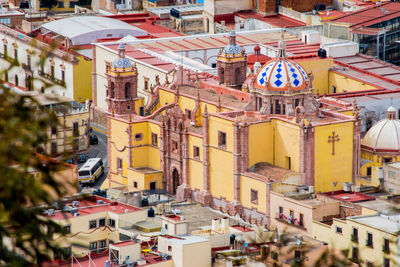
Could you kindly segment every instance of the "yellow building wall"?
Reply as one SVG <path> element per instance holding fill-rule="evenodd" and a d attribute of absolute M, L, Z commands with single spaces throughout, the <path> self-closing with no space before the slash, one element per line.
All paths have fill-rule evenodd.
<path fill-rule="evenodd" d="M 248 143 L 249 147 L 249 167 L 250 167 L 259 162 L 265 162 L 273 164 L 273 128 L 270 122 L 263 122 L 265 123 L 251 124 L 249 127 L 249 139 Z"/>
<path fill-rule="evenodd" d="M 195 136 L 190 135 L 189 138 L 189 160 L 190 158 L 189 165 L 189 183 L 192 189 L 197 189 L 201 191 L 202 191 L 204 186 L 203 183 L 203 163 L 201 162 L 203 159 L 203 145 L 202 138 Z M 200 154 L 198 159 L 195 159 L 193 153 L 193 146 L 195 146 L 199 147 Z"/>
<path fill-rule="evenodd" d="M 315 58 L 313 59 L 297 61 L 305 70 L 308 73 L 312 72 L 314 79 L 312 83 L 315 90 L 314 92 L 315 94 L 319 93 L 321 95 L 328 93 L 329 87 L 328 88 L 329 73 L 329 69 L 333 67 L 333 58 L 316 59 Z"/>
<path fill-rule="evenodd" d="M 251 209 L 255 208 L 259 212 L 266 214 L 267 210 L 266 208 L 267 202 L 266 198 L 267 194 L 267 186 L 265 182 L 260 180 L 241 175 L 240 180 L 240 199 L 242 206 L 246 208 Z M 251 203 L 251 190 L 256 190 L 258 193 L 258 199 L 257 203 Z"/>
<path fill-rule="evenodd" d="M 279 167 L 289 169 L 288 162 L 289 162 L 288 157 L 290 157 L 291 170 L 298 172 L 299 170 L 299 165 L 300 143 L 299 144 L 300 136 L 300 128 L 296 125 L 281 121 L 273 120 L 274 130 L 274 144 L 275 142 L 274 151 L 274 165 Z M 260 137 L 256 139 L 260 139 L 264 137 Z"/>
<path fill-rule="evenodd" d="M 76 9 L 74 7 L 70 7 L 70 2 L 76 2 L 74 3 L 78 4 L 78 1 L 63 0 L 64 5 L 65 6 L 61 8 L 57 5 L 51 8 L 51 11 L 54 12 L 72 12 Z M 41 8 L 40 5 L 40 0 L 36 1 L 36 5 L 39 11 L 40 10 L 48 10 L 48 8 Z M 59 2 L 61 2 L 60 0 Z"/>
<path fill-rule="evenodd" d="M 316 192 L 323 192 L 341 189 L 343 182 L 352 182 L 353 142 L 353 122 L 346 122 L 344 123 L 334 124 L 319 126 L 315 126 L 315 149 L 314 153 L 315 189 Z M 334 143 L 335 154 L 332 156 L 332 143 L 328 143 L 329 136 L 332 136 L 332 132 L 339 136 L 340 140 Z M 336 187 L 333 186 L 332 182 L 337 182 Z"/>
<path fill-rule="evenodd" d="M 161 171 L 145 173 L 133 169 L 129 169 L 128 171 L 127 184 L 129 187 L 129 189 L 136 190 L 150 190 L 150 183 L 155 181 L 156 185 L 156 189 L 161 189 L 163 188 L 162 179 L 163 176 Z M 135 189 L 134 185 L 134 181 L 135 182 L 137 183 L 137 187 Z"/>
<path fill-rule="evenodd" d="M 86 99 L 92 100 L 92 60 L 86 59 L 82 56 L 78 56 L 79 63 L 73 66 L 73 78 L 74 96 L 74 100 L 81 103 L 86 101 Z"/>
<path fill-rule="evenodd" d="M 391 262 L 391 266 L 397 266 L 397 236 L 379 229 L 363 224 L 351 219 L 344 220 L 334 219 L 331 226 L 326 225 L 319 222 L 313 221 L 313 236 L 317 239 L 329 243 L 330 246 L 340 250 L 349 249 L 349 255 L 351 258 L 352 247 L 355 246 L 359 248 L 359 257 L 364 263 L 368 261 L 374 264 L 374 266 L 383 266 L 383 257 L 390 258 Z M 383 247 L 385 238 L 390 240 L 390 254 L 384 253 L 382 249 Z M 367 233 L 372 233 L 373 237 L 373 248 L 366 246 Z M 358 228 L 358 243 L 352 242 L 351 237 L 354 228 Z M 336 227 L 342 227 L 342 233 L 336 233 Z"/>
<path fill-rule="evenodd" d="M 209 150 L 210 158 L 210 191 L 213 196 L 218 197 L 225 197 L 227 201 L 232 201 L 234 197 L 233 186 L 233 122 L 212 116 L 211 116 L 209 121 L 210 151 Z M 218 131 L 226 132 L 226 149 L 220 148 L 218 146 Z"/>
<path fill-rule="evenodd" d="M 329 92 L 327 93 L 333 93 L 333 86 L 337 87 L 336 88 L 336 93 L 359 91 L 377 89 L 379 88 L 377 86 L 373 86 L 354 79 L 349 78 L 346 76 L 337 73 L 333 71 L 329 71 Z"/>
<path fill-rule="evenodd" d="M 370 160 L 370 162 L 368 162 L 361 166 L 360 171 L 360 176 L 357 180 L 357 185 L 375 186 L 376 187 L 380 185 L 379 178 L 379 169 L 383 167 L 382 160 L 382 158 L 380 158 L 372 153 L 365 151 L 361 153 L 361 158 L 363 159 Z M 367 168 L 371 167 L 371 175 L 367 177 Z M 394 161 L 396 161 L 396 158 L 393 158 Z"/>

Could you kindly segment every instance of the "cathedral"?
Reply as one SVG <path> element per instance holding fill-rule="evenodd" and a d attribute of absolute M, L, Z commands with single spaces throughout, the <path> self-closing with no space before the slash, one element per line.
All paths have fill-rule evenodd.
<path fill-rule="evenodd" d="M 230 32 L 229 43 L 219 52 L 217 65 L 218 77 L 203 73 L 197 73 L 181 68 L 176 70 L 175 79 L 155 86 L 147 103 L 137 95 L 137 71 L 124 56 L 125 45 L 119 45 L 119 56 L 107 69 L 108 86 L 107 95 L 108 108 L 111 115 L 108 120 L 108 177 L 101 188 L 124 187 L 130 190 L 151 190 L 162 189 L 171 194 L 176 194 L 177 200 L 191 199 L 232 215 L 238 214 L 250 222 L 268 226 L 270 219 L 270 192 L 290 190 L 295 186 L 302 185 L 313 187 L 316 193 L 341 189 L 343 182 L 356 182 L 359 176 L 360 140 L 361 123 L 357 106 L 328 98 L 317 98 L 313 91 L 314 74 L 306 72 L 300 61 L 293 60 L 286 55 L 286 45 L 283 39 L 279 42 L 279 53 L 263 66 L 256 61 L 252 72 L 247 71 L 247 54 L 236 42 L 235 32 Z"/>

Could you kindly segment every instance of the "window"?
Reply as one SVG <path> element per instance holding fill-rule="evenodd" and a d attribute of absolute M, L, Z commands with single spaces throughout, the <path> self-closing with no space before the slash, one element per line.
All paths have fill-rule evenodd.
<path fill-rule="evenodd" d="M 374 264 L 371 262 L 367 261 L 366 263 L 366 267 L 374 267 Z"/>
<path fill-rule="evenodd" d="M 383 159 L 383 163 L 390 163 L 392 160 L 392 158 L 388 158 L 384 157 Z"/>
<path fill-rule="evenodd" d="M 114 98 L 115 90 L 114 82 L 111 82 L 110 85 L 110 98 Z"/>
<path fill-rule="evenodd" d="M 275 100 L 275 114 L 281 114 L 281 104 L 280 106 L 279 100 Z"/>
<path fill-rule="evenodd" d="M 296 261 L 300 261 L 301 259 L 301 251 L 297 250 L 295 250 L 294 253 L 294 258 Z"/>
<path fill-rule="evenodd" d="M 217 66 L 217 64 L 215 63 L 213 63 L 211 64 L 212 68 L 216 68 Z"/>
<path fill-rule="evenodd" d="M 31 57 L 28 53 L 27 58 L 27 66 L 30 70 L 31 66 Z"/>
<path fill-rule="evenodd" d="M 99 227 L 105 226 L 106 222 L 106 219 L 104 218 L 99 219 L 99 223 L 98 221 Z"/>
<path fill-rule="evenodd" d="M 73 2 L 71 1 L 69 5 L 70 8 L 74 8 L 77 2 Z"/>
<path fill-rule="evenodd" d="M 390 259 L 388 258 L 384 258 L 383 261 L 383 267 L 390 267 Z"/>
<path fill-rule="evenodd" d="M 279 215 L 282 215 L 283 213 L 283 207 L 279 206 Z"/>
<path fill-rule="evenodd" d="M 7 44 L 4 44 L 3 47 L 4 55 L 7 56 L 8 54 Z"/>
<path fill-rule="evenodd" d="M 89 247 L 90 251 L 94 251 L 97 250 L 97 242 L 96 241 L 94 242 L 90 242 Z"/>
<path fill-rule="evenodd" d="M 359 255 L 358 247 L 352 247 L 352 258 L 350 258 L 354 261 L 358 261 L 358 255 L 359 257 L 358 253 Z"/>
<path fill-rule="evenodd" d="M 63 226 L 63 233 L 65 234 L 67 234 L 71 233 L 71 226 L 70 225 L 67 225 Z"/>
<path fill-rule="evenodd" d="M 302 226 L 304 226 L 304 215 L 300 213 L 299 221 L 299 225 Z"/>
<path fill-rule="evenodd" d="M 131 85 L 128 81 L 125 85 L 125 98 L 130 98 L 131 96 Z"/>
<path fill-rule="evenodd" d="M 9 80 L 8 76 L 8 72 L 6 69 L 5 74 L 5 81 L 8 82 Z"/>
<path fill-rule="evenodd" d="M 18 51 L 15 47 L 14 52 L 14 59 L 17 60 L 18 60 Z"/>
<path fill-rule="evenodd" d="M 366 172 L 367 176 L 371 176 L 372 172 L 372 171 L 371 167 L 367 167 L 367 168 Z"/>
<path fill-rule="evenodd" d="M 352 241 L 354 242 L 358 242 L 358 230 L 357 228 L 353 228 L 353 232 L 351 238 Z"/>
<path fill-rule="evenodd" d="M 193 157 L 197 159 L 199 159 L 200 155 L 200 151 L 199 147 L 195 146 L 193 146 Z"/>
<path fill-rule="evenodd" d="M 294 212 L 295 211 L 291 210 L 289 212 L 290 217 L 293 219 L 294 217 Z"/>
<path fill-rule="evenodd" d="M 388 253 L 390 253 L 390 243 L 389 239 L 385 238 L 384 237 L 383 252 Z"/>
<path fill-rule="evenodd" d="M 73 125 L 73 136 L 79 136 L 79 124 L 78 122 L 74 122 Z"/>
<path fill-rule="evenodd" d="M 218 131 L 218 146 L 221 147 L 226 147 L 226 133 L 221 131 Z"/>
<path fill-rule="evenodd" d="M 53 154 L 57 154 L 57 142 L 51 142 L 51 149 L 50 153 Z"/>
<path fill-rule="evenodd" d="M 253 189 L 251 189 L 251 203 L 256 204 L 258 204 L 258 191 Z"/>
<path fill-rule="evenodd" d="M 52 126 L 51 129 L 51 134 L 53 135 L 57 134 L 57 127 L 56 126 Z"/>
<path fill-rule="evenodd" d="M 89 221 L 89 229 L 93 229 L 97 227 L 97 220 L 93 220 Z"/>
<path fill-rule="evenodd" d="M 61 78 L 64 83 L 65 81 L 65 71 L 63 70 L 61 70 Z"/>
<path fill-rule="evenodd" d="M 336 233 L 342 234 L 342 228 L 337 226 L 336 227 Z"/>
<path fill-rule="evenodd" d="M 149 79 L 148 78 L 144 78 L 144 90 L 148 90 L 149 88 Z"/>
<path fill-rule="evenodd" d="M 64 8 L 64 2 L 60 1 L 61 2 L 57 2 L 57 7 L 60 8 Z"/>
<path fill-rule="evenodd" d="M 171 252 L 172 252 L 172 246 L 168 245 L 168 251 Z"/>
<path fill-rule="evenodd" d="M 178 148 L 178 143 L 176 141 L 172 141 L 172 150 L 173 152 L 177 152 Z"/>
<path fill-rule="evenodd" d="M 158 144 L 158 135 L 154 133 L 152 133 L 152 144 L 153 146 L 157 146 Z"/>
<path fill-rule="evenodd" d="M 332 93 L 336 93 L 336 86 L 332 86 Z"/>
<path fill-rule="evenodd" d="M 55 69 L 54 65 L 51 65 L 51 74 L 50 72 L 51 77 L 54 77 Z"/>
<path fill-rule="evenodd" d="M 113 227 L 115 227 L 115 220 L 113 219 L 108 219 L 108 226 Z"/>
<path fill-rule="evenodd" d="M 135 139 L 136 141 L 140 141 L 142 139 L 143 135 L 144 134 L 139 133 L 137 134 L 135 134 Z"/>
<path fill-rule="evenodd" d="M 185 113 L 186 113 L 189 120 L 193 119 L 192 118 L 191 110 L 187 109 L 186 108 Z"/>
<path fill-rule="evenodd" d="M 156 182 L 150 182 L 149 187 L 150 191 L 155 191 L 156 189 Z"/>
<path fill-rule="evenodd" d="M 15 75 L 15 85 L 18 86 L 19 84 L 18 75 Z"/>
<path fill-rule="evenodd" d="M 117 158 L 117 169 L 122 169 L 122 159 L 121 158 Z"/>
<path fill-rule="evenodd" d="M 278 257 L 278 253 L 276 251 L 272 251 L 271 253 L 271 257 L 272 259 L 277 261 L 279 256 Z"/>
<path fill-rule="evenodd" d="M 138 186 L 137 182 L 135 181 L 133 182 L 134 188 L 137 188 Z"/>
<path fill-rule="evenodd" d="M 373 246 L 373 237 L 372 233 L 367 233 L 366 247 L 367 246 L 368 246 L 372 248 Z"/>
<path fill-rule="evenodd" d="M 107 242 L 107 240 L 101 240 L 97 243 L 99 243 L 98 246 L 100 248 L 106 248 Z"/>

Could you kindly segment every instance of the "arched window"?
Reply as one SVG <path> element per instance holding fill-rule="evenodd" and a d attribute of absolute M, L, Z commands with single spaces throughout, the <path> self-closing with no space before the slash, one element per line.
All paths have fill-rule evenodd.
<path fill-rule="evenodd" d="M 235 71 L 235 84 L 240 84 L 240 75 L 241 77 L 240 72 L 240 68 L 236 68 Z"/>
<path fill-rule="evenodd" d="M 15 85 L 18 86 L 19 84 L 18 75 L 15 75 Z"/>
<path fill-rule="evenodd" d="M 114 98 L 114 90 L 115 90 L 114 86 L 114 82 L 111 82 L 110 89 L 110 97 L 113 98 Z"/>
<path fill-rule="evenodd" d="M 131 96 L 131 85 L 128 81 L 125 85 L 125 98 L 130 98 Z"/>

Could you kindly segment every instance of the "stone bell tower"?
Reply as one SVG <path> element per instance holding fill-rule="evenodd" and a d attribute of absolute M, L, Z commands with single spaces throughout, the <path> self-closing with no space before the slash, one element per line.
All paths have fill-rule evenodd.
<path fill-rule="evenodd" d="M 116 115 L 123 115 L 131 113 L 135 113 L 135 101 L 137 98 L 137 71 L 136 67 L 131 64 L 130 60 L 125 57 L 125 45 L 121 43 L 118 47 L 118 51 L 119 57 L 113 61 L 111 66 L 107 68 L 106 72 L 108 85 L 106 99 L 108 106 L 108 112 L 113 113 Z"/>
<path fill-rule="evenodd" d="M 241 89 L 242 85 L 246 78 L 247 62 L 247 57 L 245 51 L 240 46 L 236 44 L 236 34 L 233 30 L 229 34 L 229 44 L 225 47 L 219 52 L 217 61 L 218 75 L 219 83 L 222 84 L 240 89 Z"/>

